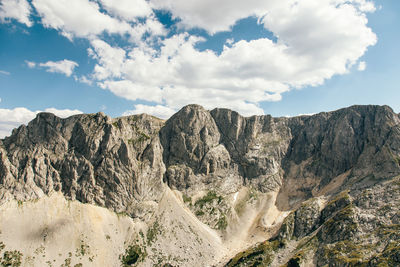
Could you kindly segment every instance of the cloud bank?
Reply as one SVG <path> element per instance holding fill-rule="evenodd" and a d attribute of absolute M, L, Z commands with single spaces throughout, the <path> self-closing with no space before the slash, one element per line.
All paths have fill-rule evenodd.
<path fill-rule="evenodd" d="M 220 0 L 217 5 L 213 0 L 148 0 L 121 1 L 101 0 L 94 1 L 84 0 L 32 0 L 32 5 L 45 27 L 55 29 L 72 41 L 76 38 L 87 38 L 91 44 L 87 54 L 96 61 L 92 74 L 82 77 L 73 77 L 78 81 L 96 85 L 120 97 L 134 101 L 145 101 L 149 104 L 136 104 L 129 113 L 145 111 L 165 117 L 188 103 L 197 103 L 211 109 L 217 106 L 235 109 L 244 115 L 263 114 L 260 104 L 265 101 L 280 101 L 284 92 L 309 86 L 318 86 L 334 76 L 348 74 L 355 65 L 361 71 L 367 64 L 359 61 L 369 47 L 375 45 L 377 37 L 368 26 L 367 14 L 375 11 L 374 2 L 369 0 L 268 0 L 264 1 L 254 0 L 244 1 Z M 207 36 L 194 34 L 192 29 L 201 29 L 211 35 L 224 31 L 230 32 L 237 21 L 250 17 L 256 18 L 259 24 L 274 35 L 273 41 L 267 36 L 251 40 L 227 39 L 221 53 L 210 50 L 198 50 L 197 45 L 205 41 Z M 77 65 L 57 62 L 57 66 L 48 62 L 34 65 L 70 76 Z M 173 26 L 164 26 L 155 13 L 160 10 L 169 13 L 175 21 Z M 20 16 L 4 11 L 1 18 L 14 18 L 27 25 L 28 15 Z M 18 5 L 19 9 L 31 12 L 30 7 L 23 9 L 24 1 L 7 0 L 8 5 Z M 124 45 L 112 40 L 111 35 L 122 37 Z"/>

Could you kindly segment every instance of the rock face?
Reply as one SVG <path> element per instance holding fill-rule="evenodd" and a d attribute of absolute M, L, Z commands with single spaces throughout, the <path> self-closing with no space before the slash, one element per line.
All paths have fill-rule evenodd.
<path fill-rule="evenodd" d="M 0 208 L 13 203 L 30 203 L 57 194 L 69 201 L 97 205 L 126 216 L 132 229 L 118 231 L 130 234 L 113 253 L 122 253 L 114 266 L 129 265 L 152 266 L 157 263 L 166 266 L 259 266 L 324 266 L 351 266 L 357 264 L 376 265 L 383 262 L 392 267 L 400 262 L 400 212 L 398 206 L 400 195 L 400 117 L 387 106 L 354 106 L 332 112 L 289 118 L 275 118 L 268 116 L 243 117 L 236 112 L 225 109 L 206 110 L 199 105 L 188 105 L 166 121 L 145 114 L 112 119 L 101 113 L 74 116 L 63 120 L 49 113 L 41 113 L 27 125 L 14 130 L 11 136 L 0 141 Z M 3 238 L 0 231 L 0 245 L 15 247 L 14 257 L 19 248 Z M 24 247 L 23 254 L 32 253 L 32 248 Z M 0 260 L 7 260 L 10 254 L 4 254 Z M 79 259 L 72 257 L 73 262 L 79 263 Z M 27 265 L 27 257 L 20 260 Z M 33 267 L 41 263 L 33 260 Z M 91 262 L 86 259 L 85 266 Z"/>
<path fill-rule="evenodd" d="M 164 122 L 156 118 L 146 115 L 120 118 L 113 120 L 101 113 L 86 115 L 73 116 L 67 119 L 61 119 L 49 113 L 41 113 L 26 126 L 22 126 L 13 132 L 12 136 L 3 140 L 1 146 L 0 179 L 0 198 L 2 202 L 13 198 L 23 201 L 36 199 L 52 192 L 61 192 L 69 199 L 106 207 L 116 211 L 124 211 L 138 201 L 147 200 L 158 200 L 162 194 L 163 188 L 162 179 L 165 169 L 162 159 L 162 149 L 158 137 L 158 133 Z"/>

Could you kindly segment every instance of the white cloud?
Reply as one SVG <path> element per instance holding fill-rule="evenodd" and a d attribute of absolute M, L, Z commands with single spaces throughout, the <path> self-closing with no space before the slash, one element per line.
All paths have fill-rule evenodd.
<path fill-rule="evenodd" d="M 68 109 L 61 109 L 51 108 L 47 108 L 43 111 L 46 112 L 53 113 L 55 115 L 61 118 L 65 118 L 69 117 L 73 115 L 79 114 L 83 114 L 82 113 L 81 111 L 76 109 L 72 110 Z M 36 113 L 38 113 L 41 111 L 37 112 L 36 110 Z"/>
<path fill-rule="evenodd" d="M 31 8 L 29 4 L 26 0 L 2 0 L 0 3 L 0 21 L 6 22 L 10 19 L 14 19 L 28 26 L 29 27 L 33 25 L 33 24 L 29 17 L 31 12 Z"/>
<path fill-rule="evenodd" d="M 0 74 L 6 75 L 10 75 L 11 73 L 7 71 L 0 70 Z"/>
<path fill-rule="evenodd" d="M 99 80 L 103 80 L 109 78 L 120 78 L 126 54 L 125 50 L 121 48 L 116 48 L 112 47 L 107 43 L 98 39 L 96 39 L 91 42 L 93 49 L 89 49 L 89 55 L 98 61 L 98 63 L 95 68 L 94 73 L 94 77 Z"/>
<path fill-rule="evenodd" d="M 176 111 L 173 109 L 160 105 L 152 106 L 140 104 L 134 106 L 134 110 L 129 110 L 123 113 L 123 117 L 124 116 L 139 114 L 144 113 L 149 114 L 162 119 L 167 119 L 173 115 Z"/>
<path fill-rule="evenodd" d="M 111 17 L 106 14 L 100 12 L 99 6 L 96 2 L 85 0 L 34 0 L 31 2 L 41 17 L 43 25 L 47 27 L 56 29 L 62 32 L 67 37 L 71 37 L 75 36 L 82 37 L 90 37 L 99 34 L 103 32 L 123 34 L 131 31 L 131 26 L 127 23 Z"/>
<path fill-rule="evenodd" d="M 122 36 L 126 34 L 131 37 L 133 41 L 140 42 L 142 37 L 145 33 L 149 33 L 151 37 L 158 35 L 164 35 L 166 32 L 162 24 L 156 20 L 151 8 L 146 0 L 123 0 L 119 1 L 103 0 L 99 0 L 106 11 L 100 9 L 99 5 L 96 1 L 80 0 L 33 0 L 32 3 L 41 18 L 42 23 L 45 27 L 57 29 L 63 35 L 71 40 L 75 37 L 83 37 L 93 39 L 105 32 L 111 34 L 118 34 Z M 138 17 L 145 18 L 139 22 Z M 132 26 L 130 22 L 136 22 Z"/>
<path fill-rule="evenodd" d="M 150 2 L 156 9 L 167 9 L 176 17 L 182 19 L 182 25 L 189 28 L 198 27 L 206 30 L 211 33 L 215 33 L 221 31 L 228 31 L 239 19 L 246 18 L 250 16 L 260 16 L 265 14 L 271 2 L 276 2 L 276 0 L 270 1 L 251 0 L 243 1 L 219 0 L 217 4 L 214 0 L 204 0 L 200 1 L 196 0 L 150 0 Z"/>
<path fill-rule="evenodd" d="M 334 75 L 348 73 L 350 69 L 365 52 L 368 46 L 376 44 L 376 36 L 367 25 L 365 13 L 361 12 L 358 6 L 349 2 L 324 0 L 320 1 L 303 0 L 294 5 L 289 0 L 276 2 L 269 1 L 268 14 L 258 20 L 278 37 L 278 41 L 274 42 L 266 38 L 248 41 L 242 40 L 225 47 L 219 55 L 210 50 L 200 51 L 195 48 L 196 43 L 203 40 L 185 33 L 173 36 L 162 41 L 160 51 L 140 46 L 126 51 L 124 59 L 121 48 L 107 46 L 106 50 L 96 49 L 99 64 L 95 67 L 95 76 L 102 78 L 101 85 L 118 95 L 133 100 L 141 99 L 154 102 L 175 110 L 186 104 L 197 103 L 211 109 L 218 106 L 232 108 L 246 115 L 264 113 L 258 104 L 263 101 L 280 101 L 282 93 L 295 88 L 319 85 Z M 119 57 L 109 57 L 115 53 Z"/>
<path fill-rule="evenodd" d="M 154 87 L 149 87 L 145 84 L 134 83 L 128 80 L 120 80 L 118 81 L 105 81 L 98 84 L 101 88 L 110 90 L 112 92 L 116 95 L 130 100 L 138 100 L 138 99 L 157 102 L 162 102 L 162 89 Z"/>
<path fill-rule="evenodd" d="M 36 115 L 42 111 L 32 111 L 26 108 L 22 107 L 11 109 L 0 109 L 0 138 L 4 138 L 6 136 L 10 136 L 12 129 L 16 128 L 22 124 L 26 124 L 30 121 L 35 118 Z M 57 116 L 64 118 L 77 114 L 81 114 L 82 112 L 78 110 L 61 109 L 48 108 L 43 111 L 47 112 L 51 112 Z"/>
<path fill-rule="evenodd" d="M 44 26 L 56 29 L 69 38 L 80 37 L 88 38 L 91 46 L 87 53 L 97 61 L 93 73 L 88 76 L 74 76 L 75 80 L 85 83 L 94 83 L 118 96 L 131 100 L 143 100 L 154 102 L 147 109 L 153 111 L 154 107 L 161 109 L 176 110 L 189 103 L 198 103 L 210 109 L 218 106 L 232 108 L 246 115 L 264 113 L 259 104 L 264 101 L 280 101 L 283 93 L 296 88 L 319 85 L 334 75 L 346 74 L 355 66 L 368 47 L 374 45 L 377 40 L 376 36 L 367 25 L 367 13 L 375 11 L 374 3 L 369 0 L 270 0 L 266 1 L 254 0 L 242 1 L 220 0 L 216 6 L 214 0 L 123 0 L 119 1 L 105 0 L 32 0 L 32 4 L 41 18 Z M 258 23 L 274 34 L 276 42 L 263 38 L 248 41 L 236 39 L 227 40 L 221 53 L 217 54 L 211 50 L 199 51 L 195 45 L 205 39 L 185 33 L 166 35 L 167 31 L 154 15 L 152 9 L 168 9 L 173 16 L 181 20 L 180 25 L 187 28 L 198 27 L 212 33 L 227 31 L 240 19 L 252 16 L 258 19 Z M 61 72 L 70 77 L 76 64 L 57 68 L 54 64 L 27 62 L 29 67 L 45 67 L 48 71 Z M 122 48 L 99 39 L 108 37 L 103 32 L 121 35 L 129 43 Z"/>
<path fill-rule="evenodd" d="M 275 11 L 272 10 L 279 9 L 286 5 L 295 9 L 303 4 L 315 3 L 318 7 L 331 5 L 332 6 L 349 5 L 353 6 L 361 12 L 372 12 L 376 10 L 373 2 L 368 0 L 321 0 L 317 1 L 313 0 L 270 0 L 266 1 L 254 0 L 241 1 L 221 0 L 216 5 L 214 0 L 205 0 L 201 1 L 195 0 L 149 0 L 155 9 L 166 9 L 170 11 L 174 17 L 182 19 L 181 24 L 185 27 L 192 28 L 196 27 L 204 29 L 213 34 L 222 31 L 228 31 L 238 20 L 252 16 L 260 18 Z"/>
<path fill-rule="evenodd" d="M 355 3 L 358 8 L 363 12 L 372 12 L 376 11 L 376 8 L 373 2 L 368 0 L 353 0 L 349 1 Z"/>
<path fill-rule="evenodd" d="M 359 70 L 357 71 L 364 71 L 366 69 L 367 65 L 365 61 L 360 61 L 357 69 Z"/>
<path fill-rule="evenodd" d="M 143 0 L 120 0 L 116 1 L 112 0 L 100 0 L 100 1 L 104 8 L 112 14 L 121 18 L 128 21 L 136 21 L 137 17 L 146 17 L 152 15 L 152 10 L 150 6 L 147 1 Z"/>
<path fill-rule="evenodd" d="M 74 80 L 79 82 L 82 83 L 92 86 L 93 85 L 93 81 L 87 77 L 83 75 L 84 76 L 77 77 L 79 76 L 74 75 Z"/>
<path fill-rule="evenodd" d="M 234 38 L 231 38 L 226 40 L 226 44 L 231 45 L 234 43 Z"/>
<path fill-rule="evenodd" d="M 80 66 L 75 62 L 70 60 L 64 59 L 65 60 L 57 61 L 50 61 L 43 63 L 37 63 L 29 61 L 25 61 L 28 67 L 31 68 L 39 67 L 44 68 L 47 72 L 56 73 L 60 73 L 65 75 L 69 78 L 71 76 L 75 68 L 75 67 Z"/>
<path fill-rule="evenodd" d="M 29 68 L 33 68 L 37 67 L 44 68 L 47 72 L 56 73 L 60 73 L 65 75 L 69 78 L 71 76 L 75 68 L 75 67 L 79 66 L 79 64 L 75 62 L 70 60 L 64 59 L 65 60 L 55 61 L 48 61 L 44 63 L 38 63 L 26 60 L 25 61 L 25 62 Z M 81 79 L 75 78 L 75 80 L 78 80 L 82 82 L 86 82 L 86 80 L 82 78 Z"/>

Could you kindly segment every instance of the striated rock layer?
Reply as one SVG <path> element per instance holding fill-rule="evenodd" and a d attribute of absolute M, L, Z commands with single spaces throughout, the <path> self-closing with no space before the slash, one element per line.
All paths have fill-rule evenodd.
<path fill-rule="evenodd" d="M 325 266 L 379 265 L 392 266 L 400 265 L 400 213 L 399 209 L 400 189 L 400 117 L 387 106 L 354 106 L 337 111 L 290 118 L 274 118 L 269 115 L 246 117 L 227 109 L 206 110 L 199 105 L 188 105 L 166 121 L 144 114 L 113 119 L 101 113 L 74 116 L 63 120 L 49 113 L 40 113 L 33 121 L 14 130 L 11 136 L 0 141 L 0 260 L 4 266 L 8 261 L 25 266 L 70 266 L 82 264 L 86 266 L 154 266 Z M 72 233 L 50 231 L 59 220 Z M 54 210 L 55 206 L 61 213 L 54 212 L 46 219 L 42 209 Z M 77 253 L 55 252 L 55 244 Z M 120 222 L 112 218 L 112 212 L 124 219 Z M 102 230 L 98 232 L 90 231 L 91 224 Z M 32 219 L 30 227 L 20 222 Z M 13 235 L 20 228 L 25 235 Z M 43 256 L 38 255 L 47 250 L 53 252 Z M 72 204 L 75 208 L 64 207 Z"/>

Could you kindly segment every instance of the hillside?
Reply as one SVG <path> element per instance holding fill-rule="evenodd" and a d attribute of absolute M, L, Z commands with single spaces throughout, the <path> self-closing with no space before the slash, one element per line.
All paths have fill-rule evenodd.
<path fill-rule="evenodd" d="M 14 130 L 11 136 L 0 141 L 0 263 L 6 266 L 159 266 L 354 266 L 398 266 L 400 261 L 400 116 L 387 106 L 356 106 L 309 116 L 273 118 L 269 115 L 246 117 L 227 109 L 206 110 L 199 105 L 188 105 L 166 121 L 144 114 L 112 119 L 102 113 L 77 115 L 62 120 L 50 113 L 40 113 L 33 121 Z"/>

